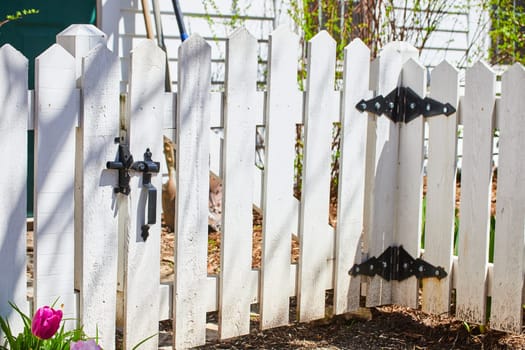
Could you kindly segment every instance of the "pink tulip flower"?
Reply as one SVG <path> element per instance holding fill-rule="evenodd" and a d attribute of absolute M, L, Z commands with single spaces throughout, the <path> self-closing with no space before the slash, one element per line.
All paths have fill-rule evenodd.
<path fill-rule="evenodd" d="M 56 310 L 48 306 L 43 306 L 37 310 L 33 318 L 32 323 L 31 330 L 33 334 L 37 337 L 41 339 L 48 339 L 52 337 L 57 331 L 60 325 L 63 315 L 62 310 Z"/>

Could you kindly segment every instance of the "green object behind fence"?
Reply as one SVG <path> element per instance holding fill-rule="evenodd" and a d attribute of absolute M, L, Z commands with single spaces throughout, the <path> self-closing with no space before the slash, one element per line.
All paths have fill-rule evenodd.
<path fill-rule="evenodd" d="M 27 16 L 15 21 L 10 22 L 1 27 L 0 34 L 0 46 L 8 43 L 24 54 L 29 60 L 29 88 L 34 89 L 34 59 L 56 41 L 56 35 L 71 24 L 95 24 L 96 16 L 96 0 L 81 0 L 77 1 L 55 0 L 40 1 L 36 0 L 3 1 L 0 13 L 0 19 L 4 19 L 8 15 L 25 8 L 36 8 L 40 13 Z M 33 163 L 34 135 L 33 131 L 29 131 L 28 138 L 29 145 L 28 164 L 28 190 L 27 213 L 29 217 L 33 217 L 33 193 L 34 171 Z"/>

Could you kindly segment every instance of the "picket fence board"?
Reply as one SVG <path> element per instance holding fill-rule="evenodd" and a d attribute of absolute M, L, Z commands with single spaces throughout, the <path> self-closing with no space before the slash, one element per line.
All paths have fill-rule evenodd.
<path fill-rule="evenodd" d="M 14 302 L 23 312 L 28 313 L 26 266 L 26 208 L 27 188 L 26 184 L 27 172 L 27 118 L 29 114 L 27 92 L 28 60 L 18 51 L 11 46 L 7 44 L 0 48 L 0 75 L 3 79 L 0 83 L 0 148 L 4 153 L 6 165 L 8 164 L 9 175 L 0 177 L 0 186 L 7 192 L 0 204 L 0 277 L 0 316 L 7 320 L 15 333 L 22 331 L 23 323 L 19 316 L 11 308 L 7 302 Z M 3 339 L 4 334 L 0 331 L 0 335 Z"/>
<path fill-rule="evenodd" d="M 159 302 L 160 264 L 160 238 L 161 174 L 151 174 L 151 184 L 159 191 L 155 199 L 156 205 L 156 223 L 150 225 L 147 240 L 142 238 L 142 226 L 147 223 L 147 212 L 149 204 L 147 187 L 143 185 L 143 173 L 132 171 L 130 183 L 131 192 L 128 196 L 129 215 L 127 219 L 125 240 L 126 250 L 124 269 L 124 348 L 130 349 L 144 339 L 158 332 L 157 316 Z M 164 90 L 165 54 L 152 40 L 145 40 L 131 52 L 131 67 L 128 105 L 129 125 L 126 138 L 129 142 L 130 150 L 135 162 L 144 160 L 144 154 L 148 148 L 151 152 L 153 161 L 159 161 L 162 157 L 162 130 Z M 142 345 L 146 349 L 157 349 L 159 337 L 155 337 Z"/>
<path fill-rule="evenodd" d="M 492 172 L 492 146 L 495 87 L 495 74 L 485 63 L 479 62 L 466 71 L 466 84 L 464 104 L 462 108 L 463 134 L 463 152 L 461 182 L 460 217 L 458 258 L 459 256 L 456 296 L 457 307 L 456 312 L 457 317 L 465 321 L 480 324 L 486 324 L 486 275 L 488 260 L 490 213 L 490 200 Z"/>
<path fill-rule="evenodd" d="M 117 184 L 117 171 L 105 169 L 106 161 L 114 160 L 116 147 L 114 140 L 119 134 L 119 75 L 120 63 L 117 56 L 107 49 L 105 45 L 99 44 L 82 59 L 82 101 L 80 149 L 82 162 L 81 172 L 77 173 L 77 179 L 81 175 L 81 203 L 77 202 L 82 211 L 82 255 L 81 291 L 89 291 L 80 294 L 80 314 L 85 333 L 92 336 L 98 334 L 100 345 L 107 349 L 115 349 L 116 291 L 117 279 L 118 235 L 116 199 L 113 189 Z"/>
<path fill-rule="evenodd" d="M 57 306 L 64 305 L 64 318 L 78 319 L 74 290 L 74 189 L 75 167 L 75 129 L 78 123 L 79 111 L 79 92 L 76 87 L 75 59 L 64 49 L 55 43 L 35 59 L 35 97 L 36 101 L 35 132 L 35 213 L 34 221 L 35 277 L 34 286 L 35 306 L 52 305 L 56 300 Z M 66 327 L 74 328 L 76 322 L 69 322 Z"/>
<path fill-rule="evenodd" d="M 256 98 L 257 66 L 257 41 L 244 28 L 240 28 L 229 37 L 227 45 L 224 127 L 223 156 L 223 187 L 221 249 L 219 328 L 219 335 L 221 339 L 229 338 L 249 333 L 250 321 L 250 296 L 248 292 L 252 258 L 252 218 L 253 188 L 254 182 L 253 169 L 255 161 L 255 136 L 254 108 Z"/>
<path fill-rule="evenodd" d="M 333 97 L 335 73 L 335 42 L 326 31 L 322 31 L 308 42 L 308 59 L 305 108 L 304 113 L 304 149 L 299 228 L 300 251 L 298 271 L 298 298 L 299 320 L 303 322 L 323 318 L 325 314 L 325 289 L 326 281 L 332 278 L 332 272 L 326 268 L 326 260 L 334 256 L 330 249 L 333 238 L 333 228 L 329 226 L 330 174 L 332 127 L 331 116 L 338 113 Z"/>
<path fill-rule="evenodd" d="M 452 275 L 455 204 L 456 164 L 457 112 L 449 116 L 441 115 L 432 117 L 427 119 L 429 132 L 427 174 L 427 182 L 424 253 L 424 260 L 435 266 L 442 266 L 448 274 L 444 279 L 423 279 L 422 300 L 422 310 L 434 314 L 447 314 L 450 309 L 450 298 Z M 449 63 L 444 61 L 432 71 L 431 79 L 430 96 L 438 101 L 451 103 L 456 109 L 458 108 L 459 86 L 459 72 Z"/>
<path fill-rule="evenodd" d="M 396 214 L 397 200 L 397 193 L 396 188 L 397 184 L 399 133 L 399 127 L 385 116 L 374 117 L 374 121 L 369 125 L 368 140 L 367 144 L 372 146 L 370 157 L 371 164 L 366 177 L 373 176 L 372 183 L 364 187 L 371 191 L 370 198 L 370 209 L 367 209 L 367 219 L 368 241 L 366 245 L 368 257 L 378 257 L 385 249 L 394 244 L 394 219 Z M 400 84 L 402 66 L 408 59 L 417 57 L 417 51 L 407 43 L 388 43 L 373 64 L 372 68 L 371 87 L 376 91 L 376 95 L 381 95 L 385 96 Z M 367 307 L 391 303 L 392 292 L 391 283 L 386 281 L 379 276 L 371 277 L 367 287 L 367 298 L 366 303 Z"/>
<path fill-rule="evenodd" d="M 291 247 L 292 232 L 296 232 L 293 226 L 299 220 L 295 210 L 293 193 L 294 187 L 295 129 L 294 115 L 300 115 L 301 111 L 300 95 L 297 89 L 296 56 L 299 51 L 299 37 L 284 27 L 280 27 L 270 35 L 270 43 L 268 77 L 265 123 L 266 130 L 265 149 L 263 197 L 263 232 L 260 291 L 261 330 L 285 325 L 289 323 L 289 302 Z"/>
<path fill-rule="evenodd" d="M 334 314 L 346 313 L 358 309 L 360 305 L 360 276 L 352 277 L 347 273 L 353 264 L 360 263 L 362 258 L 361 247 L 364 213 L 364 192 L 366 153 L 366 135 L 368 114 L 359 112 L 355 107 L 360 100 L 369 98 L 369 80 L 370 50 L 360 39 L 356 39 L 346 46 L 344 54 L 344 69 L 342 101 L 341 138 L 339 171 L 338 206 L 335 248 L 334 275 Z"/>
<path fill-rule="evenodd" d="M 423 116 L 418 116 L 408 123 L 400 123 L 399 130 L 399 137 L 397 187 L 397 196 L 395 210 L 395 243 L 402 246 L 412 257 L 416 258 L 420 255 L 423 177 L 424 165 L 424 120 Z M 426 96 L 426 69 L 417 60 L 410 59 L 403 65 L 402 76 L 402 85 L 410 87 L 418 96 Z M 418 280 L 413 276 L 403 281 L 394 281 L 392 285 L 392 302 L 413 308 L 418 308 Z"/>
<path fill-rule="evenodd" d="M 502 76 L 502 96 L 501 100 L 503 116 L 500 121 L 499 154 L 497 201 L 495 245 L 494 258 L 494 280 L 490 323 L 491 328 L 519 334 L 522 330 L 524 273 L 525 269 L 524 262 L 525 256 L 524 252 L 525 192 L 523 185 L 525 181 L 525 160 L 522 153 L 525 148 L 525 126 L 523 122 L 523 112 L 525 108 L 525 100 L 522 95 L 525 88 L 525 68 L 519 64 L 515 64 Z"/>
<path fill-rule="evenodd" d="M 175 274 L 176 278 L 173 293 L 174 348 L 187 348 L 205 344 L 206 305 L 202 302 L 206 295 L 207 276 L 208 210 L 209 182 L 209 162 L 210 146 L 209 137 L 200 137 L 200 135 L 208 135 L 210 126 L 211 48 L 199 35 L 193 35 L 181 45 L 179 52 L 179 73 L 177 103 L 177 134 L 178 154 L 176 158 L 177 180 L 178 192 L 176 206 Z"/>

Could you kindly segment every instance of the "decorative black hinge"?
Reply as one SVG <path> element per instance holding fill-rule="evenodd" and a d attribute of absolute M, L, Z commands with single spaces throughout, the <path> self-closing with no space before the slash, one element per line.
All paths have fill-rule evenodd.
<path fill-rule="evenodd" d="M 378 275 L 389 281 L 394 280 L 401 281 L 415 275 L 418 279 L 434 277 L 441 279 L 447 276 L 447 272 L 440 266 L 436 267 L 419 258 L 415 259 L 401 246 L 397 247 L 393 246 L 386 249 L 378 258 L 373 257 L 360 264 L 356 264 L 350 269 L 349 274 L 353 276 L 361 275 L 372 276 Z"/>
<path fill-rule="evenodd" d="M 408 123 L 420 115 L 427 117 L 439 115 L 443 114 L 447 116 L 455 113 L 456 109 L 449 103 L 444 104 L 428 97 L 422 98 L 416 94 L 413 90 L 408 87 L 398 87 L 391 92 L 385 97 L 379 95 L 367 101 L 362 100 L 355 106 L 360 112 L 367 111 L 379 115 L 384 114 L 394 122 L 403 122 Z"/>

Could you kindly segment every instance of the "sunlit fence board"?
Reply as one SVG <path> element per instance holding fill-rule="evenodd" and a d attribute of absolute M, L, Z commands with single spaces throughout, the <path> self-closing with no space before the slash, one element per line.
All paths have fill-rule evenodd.
<path fill-rule="evenodd" d="M 264 170 L 263 203 L 263 245 L 262 249 L 260 299 L 261 307 L 261 329 L 286 325 L 289 321 L 289 302 L 291 247 L 291 236 L 295 229 L 298 220 L 293 198 L 294 182 L 295 135 L 295 121 L 301 112 L 300 96 L 297 90 L 296 57 L 299 47 L 299 41 L 297 36 L 283 27 L 272 33 L 270 40 L 270 62 L 268 74 L 267 111 L 265 116 L 266 136 Z"/>
<path fill-rule="evenodd" d="M 421 223 L 423 179 L 423 166 L 424 118 L 420 115 L 411 121 L 399 123 L 398 175 L 397 180 L 397 196 L 395 208 L 395 235 L 394 240 L 397 245 L 401 245 L 414 258 L 419 257 L 420 251 Z M 402 77 L 402 86 L 409 86 L 418 96 L 425 96 L 426 90 L 425 68 L 417 61 L 410 58 L 403 66 Z M 418 306 L 418 283 L 416 277 L 412 276 L 406 280 L 393 282 L 392 295 L 392 302 L 414 308 Z"/>
<path fill-rule="evenodd" d="M 206 306 L 205 301 L 207 274 L 207 250 L 209 178 L 209 165 L 210 143 L 209 139 L 210 119 L 210 70 L 211 48 L 200 36 L 192 35 L 181 47 L 179 51 L 180 62 L 177 101 L 177 133 L 178 155 L 176 159 L 177 179 L 176 227 L 177 237 L 175 244 L 175 273 L 176 277 L 173 296 L 174 347 L 179 348 L 187 348 L 205 344 L 206 331 Z"/>
<path fill-rule="evenodd" d="M 0 48 L 0 122 L 0 148 L 3 152 L 9 175 L 0 177 L 0 186 L 6 191 L 0 204 L 0 315 L 10 323 L 14 333 L 22 331 L 23 322 L 7 303 L 12 301 L 24 312 L 28 312 L 26 292 L 26 205 L 27 189 L 26 185 L 27 171 L 27 117 L 29 113 L 28 106 L 27 90 L 28 60 L 19 52 L 9 45 L 5 45 Z M 3 334 L 0 330 L 0 334 L 3 340 Z"/>
<path fill-rule="evenodd" d="M 437 314 L 448 313 L 450 308 L 450 298 L 452 274 L 455 203 L 456 175 L 456 148 L 457 126 L 457 113 L 448 116 L 442 115 L 432 117 L 427 119 L 429 131 L 427 177 L 426 214 L 425 221 L 424 260 L 436 266 L 442 266 L 449 275 L 441 280 L 432 278 L 423 280 L 422 307 L 424 311 Z M 432 71 L 431 80 L 430 96 L 439 101 L 451 103 L 457 110 L 459 95 L 459 80 L 458 71 L 447 62 L 442 62 Z"/>
<path fill-rule="evenodd" d="M 221 338 L 229 338 L 249 333 L 251 297 L 249 291 L 252 255 L 252 212 L 254 177 L 253 172 L 255 161 L 255 110 L 257 62 L 256 39 L 242 27 L 231 35 L 227 43 L 227 55 L 225 96 L 223 170 L 223 200 L 222 204 L 223 220 L 221 239 L 220 301 L 219 320 L 219 333 Z"/>
<path fill-rule="evenodd" d="M 85 333 L 98 336 L 101 344 L 106 349 L 113 349 L 115 345 L 116 291 L 117 279 L 118 235 L 116 204 L 116 196 L 113 189 L 117 182 L 117 171 L 105 169 L 106 161 L 114 159 L 117 147 L 113 140 L 119 135 L 119 89 L 118 78 L 120 66 L 118 57 L 108 50 L 105 45 L 98 45 L 83 59 L 82 70 L 82 88 L 83 106 L 81 124 L 81 135 L 77 141 L 81 146 L 82 167 L 81 178 L 81 202 L 76 204 L 82 206 L 81 222 L 82 236 L 82 257 L 81 290 L 87 293 L 81 293 L 80 304 L 80 313 Z"/>
<path fill-rule="evenodd" d="M 494 259 L 494 277 L 492 293 L 492 303 L 490 324 L 491 328 L 518 333 L 522 331 L 524 274 L 525 270 L 524 262 L 525 202 L 525 160 L 522 153 L 525 148 L 525 125 L 524 121 L 525 101 L 522 94 L 525 89 L 525 70 L 523 66 L 516 64 L 503 75 L 501 109 L 499 148 L 499 156 L 495 244 Z"/>
<path fill-rule="evenodd" d="M 35 91 L 36 108 L 35 115 L 35 208 L 35 286 L 34 293 L 36 306 L 50 305 L 57 301 L 58 305 L 64 304 L 64 314 L 66 318 L 78 318 L 74 290 L 74 188 L 75 166 L 75 130 L 78 123 L 79 111 L 79 92 L 76 87 L 75 59 L 64 49 L 56 43 L 35 59 Z M 75 322 L 68 322 L 72 328 Z"/>
<path fill-rule="evenodd" d="M 462 108 L 463 136 L 463 155 L 461 175 L 461 192 L 460 211 L 457 289 L 457 317 L 466 321 L 481 324 L 486 324 L 486 309 L 487 299 L 486 280 L 488 260 L 490 216 L 490 200 L 492 173 L 492 151 L 493 121 L 495 101 L 495 74 L 485 63 L 479 62 L 466 71 L 466 85 L 464 102 Z"/>
<path fill-rule="evenodd" d="M 325 287 L 328 280 L 332 278 L 332 273 L 327 267 L 326 260 L 334 255 L 330 250 L 333 239 L 333 230 L 329 225 L 330 176 L 332 116 L 338 112 L 335 105 L 333 91 L 335 75 L 335 42 L 324 30 L 308 42 L 308 67 L 306 89 L 306 97 L 304 115 L 304 140 L 305 144 L 303 165 L 299 227 L 300 253 L 298 271 L 298 295 L 299 321 L 310 321 L 324 317 L 325 311 Z"/>
<path fill-rule="evenodd" d="M 365 255 L 378 257 L 386 249 L 394 244 L 395 218 L 398 214 L 397 201 L 397 192 L 399 132 L 399 126 L 386 116 L 375 117 L 369 125 L 368 138 L 369 166 L 367 170 L 367 177 L 371 182 L 367 187 L 370 191 L 366 198 L 371 201 L 367 210 L 366 222 L 367 238 Z M 371 87 L 376 91 L 376 95 L 381 95 L 385 96 L 401 84 L 401 73 L 404 62 L 410 58 L 417 57 L 417 51 L 405 43 L 390 43 L 385 46 L 378 57 L 373 63 L 373 76 L 371 76 Z M 391 284 L 378 276 L 371 278 L 368 284 L 366 306 L 373 306 L 391 303 L 392 291 Z"/>
<path fill-rule="evenodd" d="M 361 243 L 363 230 L 364 208 L 364 196 L 366 153 L 366 131 L 369 117 L 367 113 L 360 113 L 355 107 L 360 100 L 369 97 L 368 85 L 369 81 L 370 51 L 361 40 L 355 39 L 345 49 L 345 70 L 343 90 L 343 101 L 342 108 L 340 158 L 337 224 L 335 243 L 334 288 L 334 310 L 335 314 L 345 313 L 357 309 L 360 304 L 360 277 L 351 277 L 348 273 L 350 267 L 356 263 L 361 263 Z"/>
<path fill-rule="evenodd" d="M 126 252 L 124 258 L 124 348 L 130 349 L 144 339 L 158 333 L 158 326 L 153 320 L 158 320 L 158 315 L 160 272 L 160 242 L 161 174 L 152 174 L 151 183 L 158 191 L 156 198 L 148 199 L 148 189 L 143 183 L 144 172 L 131 171 L 130 188 L 128 205 L 129 215 L 126 221 L 125 242 Z M 164 90 L 165 54 L 153 41 L 147 40 L 133 50 L 131 58 L 131 73 L 128 105 L 129 127 L 125 139 L 129 141 L 130 150 L 135 162 L 144 160 L 146 150 L 151 151 L 153 161 L 160 161 L 162 156 L 162 130 Z M 143 227 L 148 221 L 148 207 L 154 204 L 157 208 L 155 222 L 149 228 L 149 234 L 145 241 Z M 157 349 L 158 338 L 154 337 L 142 346 L 146 349 Z M 149 203 L 150 199 L 156 203 Z"/>

